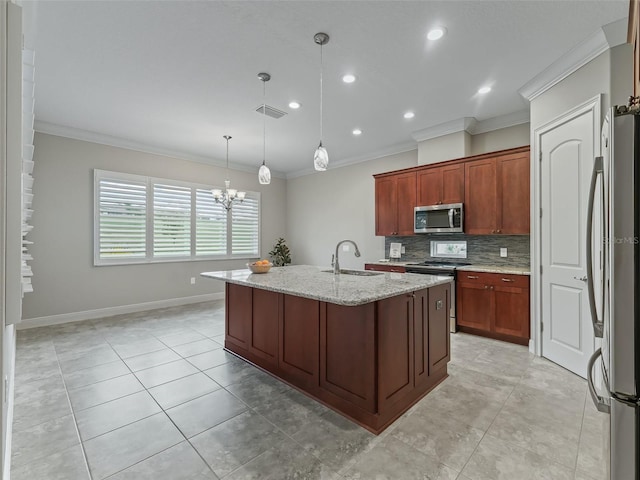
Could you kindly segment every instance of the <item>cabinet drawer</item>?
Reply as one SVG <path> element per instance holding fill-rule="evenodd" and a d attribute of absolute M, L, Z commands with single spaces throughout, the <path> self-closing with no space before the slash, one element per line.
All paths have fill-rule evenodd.
<path fill-rule="evenodd" d="M 529 288 L 529 277 L 526 275 L 506 274 L 466 271 L 461 270 L 457 272 L 457 280 L 464 283 L 479 284 L 497 286 L 506 286 L 524 288 Z"/>
<path fill-rule="evenodd" d="M 379 271 L 388 272 L 405 273 L 407 269 L 403 266 L 390 264 L 392 265 L 370 264 L 365 264 L 365 270 Z"/>

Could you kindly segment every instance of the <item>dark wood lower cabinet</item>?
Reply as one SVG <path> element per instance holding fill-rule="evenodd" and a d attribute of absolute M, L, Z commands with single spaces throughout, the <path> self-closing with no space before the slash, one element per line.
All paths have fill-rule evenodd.
<path fill-rule="evenodd" d="M 446 377 L 449 357 L 449 322 L 450 283 L 358 306 L 344 306 L 227 283 L 225 348 L 260 367 L 355 421 L 372 432 L 379 433 Z"/>
<path fill-rule="evenodd" d="M 529 277 L 525 275 L 506 275 L 500 274 L 459 271 L 457 285 L 457 324 L 460 331 L 489 337 L 524 345 L 528 345 L 530 333 Z"/>

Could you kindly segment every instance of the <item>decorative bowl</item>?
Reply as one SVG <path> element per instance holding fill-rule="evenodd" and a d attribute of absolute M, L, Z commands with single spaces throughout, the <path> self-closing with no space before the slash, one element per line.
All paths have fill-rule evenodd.
<path fill-rule="evenodd" d="M 274 264 L 270 263 L 265 265 L 259 265 L 252 263 L 248 263 L 247 266 L 253 274 L 254 273 L 260 274 L 264 273 L 267 273 L 273 265 Z"/>

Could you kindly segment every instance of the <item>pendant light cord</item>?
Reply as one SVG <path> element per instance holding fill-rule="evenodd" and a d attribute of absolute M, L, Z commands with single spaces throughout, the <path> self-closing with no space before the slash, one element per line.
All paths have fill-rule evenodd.
<path fill-rule="evenodd" d="M 324 45 L 320 44 L 321 69 L 320 80 L 320 145 L 322 145 L 323 131 L 323 46 Z"/>
<path fill-rule="evenodd" d="M 265 165 L 266 159 L 266 82 L 267 81 L 263 80 L 263 165 Z"/>

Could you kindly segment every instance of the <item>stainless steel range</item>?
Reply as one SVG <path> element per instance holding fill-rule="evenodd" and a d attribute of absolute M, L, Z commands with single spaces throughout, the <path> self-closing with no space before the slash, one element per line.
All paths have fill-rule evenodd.
<path fill-rule="evenodd" d="M 427 274 L 452 277 L 453 283 L 451 290 L 450 323 L 450 331 L 454 333 L 457 331 L 456 324 L 456 272 L 457 268 L 461 268 L 470 265 L 469 263 L 454 261 L 440 261 L 428 260 L 420 263 L 410 263 L 406 265 L 406 272 L 410 273 Z"/>

